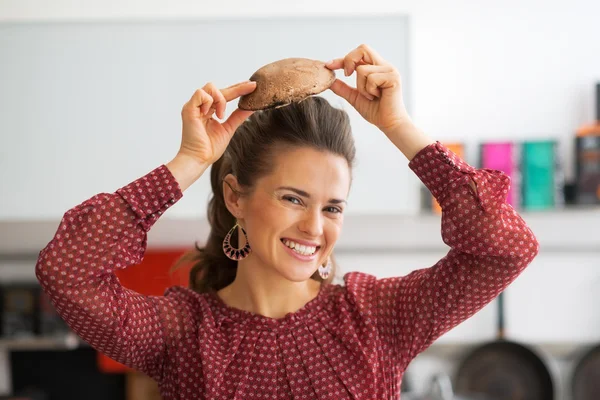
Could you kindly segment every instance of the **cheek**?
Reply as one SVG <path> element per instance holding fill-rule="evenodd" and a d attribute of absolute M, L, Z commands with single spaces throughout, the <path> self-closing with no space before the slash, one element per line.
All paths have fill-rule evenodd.
<path fill-rule="evenodd" d="M 253 232 L 255 237 L 258 236 L 261 240 L 270 240 L 273 235 L 277 235 L 292 226 L 295 218 L 295 214 L 284 207 L 279 206 L 276 202 L 267 200 L 258 204 L 253 204 L 247 219 L 248 226 Z"/>
<path fill-rule="evenodd" d="M 282 226 L 285 226 L 286 222 L 291 219 L 290 215 L 293 214 L 288 210 L 276 203 L 277 202 L 271 201 L 273 202 L 266 202 L 257 206 L 255 210 L 256 215 L 260 216 L 260 222 L 270 229 L 277 229 Z"/>
<path fill-rule="evenodd" d="M 339 237 L 341 233 L 342 227 L 342 221 L 335 220 L 326 225 L 324 230 L 325 238 L 328 247 L 332 248 L 336 244 Z"/>

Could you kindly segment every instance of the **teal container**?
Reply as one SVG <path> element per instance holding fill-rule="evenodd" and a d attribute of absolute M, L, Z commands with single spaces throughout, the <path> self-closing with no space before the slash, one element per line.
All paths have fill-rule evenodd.
<path fill-rule="evenodd" d="M 562 194 L 563 172 L 561 167 L 560 156 L 557 142 L 553 140 L 541 140 L 537 141 L 523 141 L 521 154 L 522 192 L 522 207 L 526 210 L 543 210 L 556 208 L 560 206 L 564 203 L 564 196 L 560 195 Z"/>

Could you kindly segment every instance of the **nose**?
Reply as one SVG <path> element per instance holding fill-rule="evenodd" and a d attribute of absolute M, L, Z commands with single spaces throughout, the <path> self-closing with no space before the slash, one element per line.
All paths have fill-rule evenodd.
<path fill-rule="evenodd" d="M 303 217 L 304 218 L 300 221 L 299 228 L 306 236 L 314 238 L 321 236 L 323 233 L 323 219 L 321 214 L 319 210 L 308 210 Z"/>

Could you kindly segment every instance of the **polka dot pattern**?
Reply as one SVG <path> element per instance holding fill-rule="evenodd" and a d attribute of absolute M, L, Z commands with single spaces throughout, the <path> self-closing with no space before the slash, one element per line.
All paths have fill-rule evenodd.
<path fill-rule="evenodd" d="M 35 274 L 62 317 L 77 334 L 99 351 L 118 361 L 147 374 L 158 381 L 163 399 L 398 399 L 403 373 L 411 360 L 443 334 L 474 314 L 492 300 L 516 278 L 538 253 L 538 244 L 534 235 L 515 211 L 505 201 L 510 179 L 498 171 L 472 168 L 438 142 L 423 149 L 408 164 L 442 205 L 442 240 L 451 247 L 449 253 L 433 266 L 417 270 L 405 276 L 380 279 L 365 273 L 353 272 L 345 275 L 343 284 L 323 286 L 317 297 L 297 311 L 277 320 L 227 306 L 215 293 L 198 294 L 187 288 L 171 287 L 161 296 L 144 296 L 122 287 L 114 271 L 141 262 L 146 248 L 146 234 L 159 217 L 182 196 L 179 185 L 164 165 L 111 194 L 99 194 L 68 211 L 64 216 L 54 237 L 40 253 Z"/>

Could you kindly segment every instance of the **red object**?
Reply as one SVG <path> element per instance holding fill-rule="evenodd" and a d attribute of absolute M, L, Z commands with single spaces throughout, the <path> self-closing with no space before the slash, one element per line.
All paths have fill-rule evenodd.
<path fill-rule="evenodd" d="M 165 290 L 169 287 L 174 286 L 180 286 L 187 287 L 189 282 L 189 271 L 191 266 L 185 266 L 171 273 L 170 270 L 175 261 L 188 249 L 166 249 L 164 250 L 147 250 L 143 260 L 140 264 L 134 265 L 115 272 L 122 285 L 141 294 L 148 295 L 163 295 Z M 100 371 L 107 373 L 124 373 L 132 370 L 124 365 L 98 352 L 97 360 Z"/>

